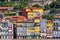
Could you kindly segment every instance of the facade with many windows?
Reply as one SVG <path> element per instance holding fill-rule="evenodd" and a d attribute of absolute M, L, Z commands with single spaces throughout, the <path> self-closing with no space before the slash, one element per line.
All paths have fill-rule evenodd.
<path fill-rule="evenodd" d="M 53 34 L 54 34 L 53 37 L 56 38 L 60 38 L 59 34 L 60 36 L 60 16 L 59 15 L 55 15 L 53 20 L 54 26 L 54 27 L 53 31 L 54 29 Z"/>

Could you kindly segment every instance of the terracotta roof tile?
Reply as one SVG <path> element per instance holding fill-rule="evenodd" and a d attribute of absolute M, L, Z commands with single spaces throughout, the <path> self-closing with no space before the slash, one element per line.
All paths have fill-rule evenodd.
<path fill-rule="evenodd" d="M 0 7 L 0 9 L 8 9 L 12 7 L 10 7 Z"/>
<path fill-rule="evenodd" d="M 50 23 L 54 21 L 50 20 L 47 20 L 47 22 L 51 22 Z"/>

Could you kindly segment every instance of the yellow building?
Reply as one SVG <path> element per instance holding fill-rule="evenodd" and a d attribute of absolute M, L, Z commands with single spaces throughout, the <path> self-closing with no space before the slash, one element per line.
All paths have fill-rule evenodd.
<path fill-rule="evenodd" d="M 30 11 L 29 13 L 28 11 L 28 17 L 29 19 L 33 19 L 34 17 L 34 12 Z"/>
<path fill-rule="evenodd" d="M 31 11 L 30 8 L 26 8 L 27 13 L 29 11 Z"/>
<path fill-rule="evenodd" d="M 35 23 L 39 23 L 40 21 L 41 20 L 37 18 L 35 19 L 34 20 Z"/>
<path fill-rule="evenodd" d="M 53 30 L 53 21 L 51 20 L 47 20 L 47 30 Z"/>
<path fill-rule="evenodd" d="M 40 31 L 40 27 L 38 26 L 39 27 L 35 27 L 35 32 L 39 32 Z"/>
<path fill-rule="evenodd" d="M 38 27 L 34 27 L 34 31 L 32 28 L 28 29 L 27 28 L 27 32 L 39 32 L 40 30 L 40 28 Z"/>
<path fill-rule="evenodd" d="M 37 36 L 39 31 L 40 33 L 40 28 L 38 27 L 34 27 L 34 29 L 29 28 L 31 29 L 27 29 L 27 33 L 35 33 Z M 37 38 L 38 40 L 38 35 Z"/>
<path fill-rule="evenodd" d="M 33 12 L 39 12 L 37 13 L 43 14 L 44 10 L 41 8 L 33 8 Z"/>
<path fill-rule="evenodd" d="M 40 21 L 40 13 L 42 15 L 44 10 L 41 8 L 26 8 L 26 9 L 28 16 L 29 19 L 34 19 L 34 23 L 39 23 Z M 33 27 L 29 29 L 29 27 L 28 27 L 27 31 L 28 35 L 30 33 L 35 33 L 37 36 L 40 31 L 40 26 L 36 26 L 34 27 Z M 38 35 L 37 38 L 38 40 Z"/>

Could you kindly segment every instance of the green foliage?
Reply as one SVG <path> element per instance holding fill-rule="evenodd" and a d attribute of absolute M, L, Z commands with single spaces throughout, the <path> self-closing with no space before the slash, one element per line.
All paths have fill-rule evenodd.
<path fill-rule="evenodd" d="M 51 9 L 50 8 L 48 4 L 47 3 L 45 6 L 44 4 L 45 10 Z"/>
<path fill-rule="evenodd" d="M 18 3 L 20 4 L 18 5 L 17 5 L 13 8 L 19 10 L 20 10 L 25 7 L 26 7 L 27 4 L 28 6 L 28 2 L 26 1 L 22 1 Z"/>
<path fill-rule="evenodd" d="M 37 7 L 37 8 L 41 7 L 37 4 L 36 4 L 31 7 Z"/>
<path fill-rule="evenodd" d="M 52 9 L 51 10 L 49 14 L 55 14 L 56 9 L 54 8 Z"/>
<path fill-rule="evenodd" d="M 0 6 L 13 6 L 14 4 L 14 2 L 0 2 Z"/>
<path fill-rule="evenodd" d="M 6 6 L 5 3 L 6 2 L 0 2 L 0 6 Z"/>
<path fill-rule="evenodd" d="M 14 2 L 6 2 L 6 4 L 5 2 L 6 6 L 14 6 Z"/>
<path fill-rule="evenodd" d="M 51 2 L 53 3 L 49 4 L 50 8 L 60 8 L 60 4 L 56 2 Z"/>
<path fill-rule="evenodd" d="M 48 5 L 47 3 L 45 6 L 44 6 L 46 10 L 56 8 L 54 9 L 59 8 L 60 8 L 60 3 L 57 2 L 53 2 Z"/>
<path fill-rule="evenodd" d="M 6 13 L 5 11 L 4 16 L 15 16 L 16 14 L 15 13 L 11 13 L 11 14 L 7 12 Z"/>
<path fill-rule="evenodd" d="M 53 20 L 53 15 L 43 15 L 42 17 L 45 19 L 52 20 Z"/>
<path fill-rule="evenodd" d="M 9 14 L 10 13 L 6 12 L 5 11 L 4 16 L 9 16 Z"/>

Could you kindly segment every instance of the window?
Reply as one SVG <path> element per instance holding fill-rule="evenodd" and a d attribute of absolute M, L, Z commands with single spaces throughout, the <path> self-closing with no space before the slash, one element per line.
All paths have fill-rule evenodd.
<path fill-rule="evenodd" d="M 55 24 L 58 25 L 58 23 Z"/>
<path fill-rule="evenodd" d="M 6 18 L 6 19 L 9 23 L 10 19 L 10 18 Z"/>
<path fill-rule="evenodd" d="M 27 26 L 27 23 L 23 23 L 22 26 Z"/>
<path fill-rule="evenodd" d="M 3 14 L 0 14 L 0 18 L 3 18 Z"/>
<path fill-rule="evenodd" d="M 40 24 L 39 23 L 35 23 L 34 26 L 40 26 Z"/>
<path fill-rule="evenodd" d="M 60 19 L 59 20 L 60 22 Z"/>
<path fill-rule="evenodd" d="M 55 26 L 55 23 L 54 24 Z"/>
<path fill-rule="evenodd" d="M 58 28 L 59 27 L 54 27 L 54 30 L 57 30 Z"/>
<path fill-rule="evenodd" d="M 35 27 L 29 27 L 26 29 L 31 30 L 35 30 Z"/>
<path fill-rule="evenodd" d="M 27 32 L 27 35 L 30 35 L 30 32 Z"/>
<path fill-rule="evenodd" d="M 18 33 L 21 35 L 22 35 L 22 33 Z"/>
<path fill-rule="evenodd" d="M 19 27 L 22 27 L 22 23 L 17 23 L 18 28 Z"/>
<path fill-rule="evenodd" d="M 25 30 L 23 28 L 23 27 L 17 27 L 17 31 Z"/>
<path fill-rule="evenodd" d="M 55 19 L 54 20 L 55 22 Z"/>
<path fill-rule="evenodd" d="M 16 22 L 16 20 L 12 20 L 11 22 Z"/>
<path fill-rule="evenodd" d="M 58 30 L 60 30 L 60 27 L 58 27 Z"/>
<path fill-rule="evenodd" d="M 27 26 L 34 26 L 34 23 L 27 23 Z"/>
<path fill-rule="evenodd" d="M 40 35 L 40 32 L 38 32 L 38 35 Z"/>
<path fill-rule="evenodd" d="M 32 32 L 27 32 L 27 35 L 34 35 L 36 33 Z"/>
<path fill-rule="evenodd" d="M 57 24 L 60 25 L 60 22 Z"/>
<path fill-rule="evenodd" d="M 36 16 L 40 16 L 40 13 L 34 13 L 35 18 Z"/>
<path fill-rule="evenodd" d="M 22 12 L 19 12 L 19 15 L 22 15 Z"/>
<path fill-rule="evenodd" d="M 6 22 L 2 22 L 2 27 L 8 27 L 8 23 Z"/>

